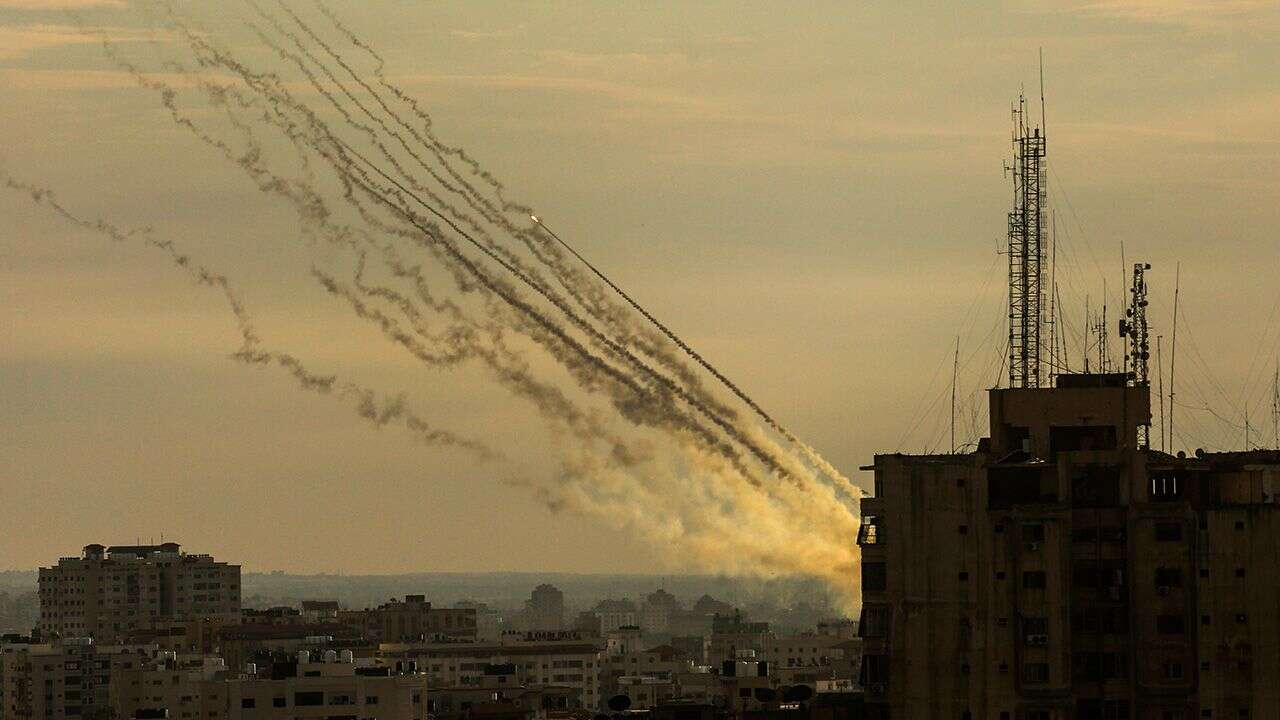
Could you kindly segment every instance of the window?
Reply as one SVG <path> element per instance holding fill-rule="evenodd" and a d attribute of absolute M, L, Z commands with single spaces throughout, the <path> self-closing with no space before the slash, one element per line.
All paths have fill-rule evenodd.
<path fill-rule="evenodd" d="M 1241 531 L 1245 529 L 1245 523 L 1243 520 L 1239 520 L 1234 523 L 1234 527 L 1236 531 Z"/>
<path fill-rule="evenodd" d="M 1169 681 L 1180 681 L 1184 679 L 1184 670 L 1182 664 L 1178 662 L 1167 662 L 1162 665 L 1162 679 Z"/>
<path fill-rule="evenodd" d="M 1027 524 L 1022 526 L 1022 541 L 1028 543 L 1043 543 L 1045 540 L 1045 528 L 1043 524 Z"/>
<path fill-rule="evenodd" d="M 1027 571 L 1023 573 L 1023 587 L 1031 589 L 1042 589 L 1046 587 L 1047 583 L 1046 573 L 1042 571 Z"/>
<path fill-rule="evenodd" d="M 958 573 L 958 579 L 960 582 L 964 582 L 968 581 L 969 577 L 969 573 L 966 571 L 962 571 Z"/>
<path fill-rule="evenodd" d="M 995 576 L 997 580 L 1002 580 L 1006 579 L 1006 571 L 997 571 Z"/>
<path fill-rule="evenodd" d="M 294 707 L 316 706 L 320 706 L 324 704 L 324 693 L 320 691 L 308 691 L 306 692 L 295 692 L 294 703 Z"/>
<path fill-rule="evenodd" d="M 1156 619 L 1157 633 L 1167 635 L 1180 635 L 1185 633 L 1184 618 L 1180 615 L 1158 615 Z"/>
<path fill-rule="evenodd" d="M 1158 588 L 1164 588 L 1181 587 L 1182 583 L 1181 572 L 1179 568 L 1166 568 L 1162 567 L 1155 570 L 1155 586 Z"/>
<path fill-rule="evenodd" d="M 1161 542 L 1177 542 L 1182 540 L 1182 527 L 1180 523 L 1174 522 L 1157 522 L 1155 525 L 1155 540 Z"/>
<path fill-rule="evenodd" d="M 241 698 L 241 709 L 251 709 L 256 707 L 256 700 L 253 698 Z"/>
<path fill-rule="evenodd" d="M 378 704 L 379 697 L 375 695 L 365 696 L 364 701 L 366 705 L 374 705 Z"/>
<path fill-rule="evenodd" d="M 1170 473 L 1162 473 L 1151 476 L 1150 481 L 1150 496 L 1153 501 L 1171 501 L 1179 499 L 1182 493 L 1182 485 L 1177 476 Z"/>
<path fill-rule="evenodd" d="M 287 701 L 285 697 L 275 697 L 272 701 L 272 706 L 276 708 L 282 708 L 287 706 Z"/>
<path fill-rule="evenodd" d="M 958 526 L 958 533 L 961 535 L 967 535 L 968 529 L 967 525 L 962 524 Z"/>
<path fill-rule="evenodd" d="M 882 543 L 881 532 L 880 532 L 882 520 L 879 516 L 872 516 L 868 515 L 863 517 L 858 533 L 857 544 L 861 546 L 867 546 L 878 545 Z"/>
<path fill-rule="evenodd" d="M 1237 568 L 1235 571 L 1235 576 L 1238 578 L 1243 578 L 1246 576 L 1246 572 L 1245 568 Z"/>

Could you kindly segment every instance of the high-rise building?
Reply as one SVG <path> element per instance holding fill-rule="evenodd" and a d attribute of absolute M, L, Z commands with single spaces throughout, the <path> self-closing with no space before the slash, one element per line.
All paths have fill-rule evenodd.
<path fill-rule="evenodd" d="M 1150 423 L 1149 388 L 1123 374 L 1060 374 L 1054 387 L 990 390 L 990 432 L 973 453 L 875 456 L 873 498 L 863 499 L 861 532 L 863 611 L 859 629 L 865 648 L 860 678 L 867 692 L 869 718 L 1036 720 L 1171 720 L 1280 718 L 1280 563 L 1280 450 L 1170 455 L 1144 447 L 1139 429 Z"/>
<path fill-rule="evenodd" d="M 98 543 L 85 546 L 81 557 L 61 558 L 56 565 L 39 569 L 40 632 L 47 637 L 92 637 L 100 643 L 109 643 L 126 638 L 131 633 L 166 621 L 208 619 L 229 623 L 238 622 L 240 613 L 240 566 L 216 561 L 211 556 L 181 553 L 179 543 L 168 542 L 158 545 L 104 547 Z"/>

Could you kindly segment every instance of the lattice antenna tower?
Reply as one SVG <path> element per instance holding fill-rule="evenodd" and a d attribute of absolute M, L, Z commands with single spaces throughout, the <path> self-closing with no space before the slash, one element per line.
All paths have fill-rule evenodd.
<path fill-rule="evenodd" d="M 1007 170 L 1012 176 L 1014 188 L 1013 208 L 1008 217 L 1009 299 L 1009 382 L 1011 388 L 1038 388 L 1043 380 L 1043 361 L 1040 340 L 1042 327 L 1044 238 L 1045 234 L 1045 175 L 1046 139 L 1041 127 L 1036 126 L 1029 115 L 1025 93 L 1020 93 L 1017 105 L 1012 109 L 1014 158 Z"/>
<path fill-rule="evenodd" d="M 1148 304 L 1145 271 L 1150 269 L 1150 265 L 1145 263 L 1134 263 L 1129 306 L 1119 324 L 1120 336 L 1126 339 L 1125 367 L 1128 373 L 1129 384 L 1134 387 L 1150 388 L 1149 366 L 1150 354 L 1149 329 L 1146 311 Z M 1150 426 L 1149 422 L 1138 427 L 1139 447 L 1149 448 L 1149 438 Z"/>

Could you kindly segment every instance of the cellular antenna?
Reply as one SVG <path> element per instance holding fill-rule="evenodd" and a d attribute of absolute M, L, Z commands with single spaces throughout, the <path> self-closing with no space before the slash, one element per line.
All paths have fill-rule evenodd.
<path fill-rule="evenodd" d="M 1042 290 L 1045 224 L 1045 173 L 1042 160 L 1046 157 L 1046 140 L 1041 128 L 1034 127 L 1029 117 L 1025 93 L 1020 93 L 1013 115 L 1013 136 L 1014 156 L 1011 169 L 1014 187 L 1014 206 L 1008 217 L 1009 298 L 1009 383 L 1011 388 L 1039 388 L 1043 379 L 1042 356 L 1040 339 L 1042 326 Z"/>
<path fill-rule="evenodd" d="M 1120 335 L 1127 340 L 1125 367 L 1132 387 L 1150 388 L 1149 365 L 1150 354 L 1149 331 L 1146 310 L 1148 304 L 1145 271 L 1150 269 L 1150 264 L 1136 262 L 1133 266 L 1133 273 L 1129 306 L 1119 324 Z M 1138 428 L 1139 447 L 1150 449 L 1150 419 Z"/>

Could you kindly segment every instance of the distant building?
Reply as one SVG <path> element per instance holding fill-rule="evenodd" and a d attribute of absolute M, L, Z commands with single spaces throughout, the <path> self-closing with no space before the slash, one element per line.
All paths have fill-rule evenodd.
<path fill-rule="evenodd" d="M 336 622 L 340 608 L 337 600 L 302 600 L 300 614 L 304 622 L 313 623 Z"/>
<path fill-rule="evenodd" d="M 590 612 L 599 621 L 598 632 L 603 635 L 620 628 L 629 627 L 638 627 L 637 614 L 637 609 L 634 603 L 629 600 L 601 600 Z"/>
<path fill-rule="evenodd" d="M 1149 388 L 1118 374 L 1059 374 L 1054 388 L 990 390 L 990 434 L 969 454 L 875 456 L 875 497 L 862 500 L 862 673 L 869 718 L 1013 718 L 1029 720 L 1280 718 L 1280 563 L 1280 450 L 1174 456 L 1143 447 L 1137 429 L 1151 421 Z"/>
<path fill-rule="evenodd" d="M 454 604 L 457 608 L 467 610 L 474 610 L 475 614 L 476 634 L 476 639 L 480 641 L 498 641 L 502 635 L 504 619 L 502 613 L 483 602 L 469 601 L 464 600 Z"/>
<path fill-rule="evenodd" d="M 647 634 L 654 635 L 671 633 L 673 620 L 683 609 L 675 596 L 663 590 L 659 589 L 645 597 L 640 609 L 639 625 Z"/>
<path fill-rule="evenodd" d="M 396 643 L 446 638 L 473 639 L 477 637 L 476 608 L 445 608 L 435 607 L 422 595 L 405 595 L 404 601 L 393 600 L 376 608 L 352 611 L 335 611 L 335 618 L 342 624 L 360 628 L 368 636 L 379 641 Z"/>
<path fill-rule="evenodd" d="M 157 545 L 103 547 L 98 544 L 86 545 L 81 557 L 62 558 L 54 567 L 43 567 L 39 569 L 40 631 L 44 637 L 92 637 L 100 643 L 112 643 L 138 630 L 169 621 L 209 618 L 228 623 L 238 622 L 240 617 L 240 566 L 216 561 L 211 556 L 181 553 L 179 543 L 170 542 Z"/>
<path fill-rule="evenodd" d="M 530 599 L 525 602 L 525 606 L 519 616 L 519 629 L 534 632 L 555 632 L 565 629 L 565 609 L 563 593 L 551 584 L 541 584 L 532 591 Z"/>

